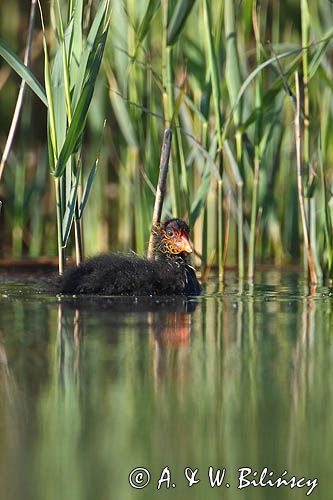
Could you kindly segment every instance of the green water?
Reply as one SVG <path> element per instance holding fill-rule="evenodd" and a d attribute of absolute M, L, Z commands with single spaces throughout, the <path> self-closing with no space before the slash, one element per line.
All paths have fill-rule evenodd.
<path fill-rule="evenodd" d="M 37 292 L 33 282 L 7 278 L 0 278 L 0 500 L 23 499 L 43 500 L 126 499 L 295 499 L 307 498 L 308 486 L 301 488 L 250 487 L 238 489 L 239 468 L 248 467 L 260 474 L 264 467 L 274 472 L 275 479 L 287 470 L 286 478 L 298 477 L 320 482 L 309 497 L 327 500 L 332 499 L 333 481 L 332 451 L 333 447 L 333 299 L 328 288 L 320 288 L 310 291 L 297 273 L 266 272 L 257 276 L 257 286 L 239 286 L 233 274 L 227 275 L 224 293 L 220 293 L 214 280 L 207 285 L 205 296 L 189 303 L 182 301 L 118 301 L 109 299 L 61 300 Z M 130 471 L 138 467 L 149 469 L 151 476 L 150 484 L 142 490 L 131 488 L 128 479 Z M 208 466 L 227 470 L 222 486 L 213 488 L 209 485 Z M 199 469 L 195 478 L 201 481 L 190 488 L 184 474 L 185 466 Z M 158 491 L 157 484 L 165 466 L 170 468 L 171 482 L 163 481 Z"/>

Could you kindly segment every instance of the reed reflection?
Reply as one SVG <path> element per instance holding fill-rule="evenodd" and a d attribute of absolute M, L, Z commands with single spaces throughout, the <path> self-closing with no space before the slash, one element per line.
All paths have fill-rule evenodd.
<path fill-rule="evenodd" d="M 133 331 L 135 336 L 133 340 L 139 350 L 142 343 L 152 350 L 153 366 L 152 376 L 159 379 L 166 375 L 170 368 L 170 359 L 172 361 L 174 376 L 177 377 L 174 369 L 177 365 L 180 372 L 183 370 L 181 352 L 186 351 L 191 345 L 192 316 L 197 306 L 195 302 L 183 299 L 171 300 L 122 300 L 106 299 L 102 300 L 90 298 L 88 300 L 82 299 L 73 301 L 65 299 L 58 305 L 57 330 L 57 343 L 56 348 L 59 379 L 63 379 L 67 361 L 67 372 L 69 359 L 71 360 L 74 379 L 78 382 L 80 370 L 80 362 L 82 365 L 82 353 L 84 338 L 83 331 L 89 339 L 90 332 L 94 334 L 96 321 L 98 316 L 98 326 L 102 340 L 109 346 L 121 346 L 125 331 Z M 130 327 L 133 319 L 138 322 Z M 146 342 L 140 334 L 146 334 Z M 85 323 L 93 323 L 90 327 Z M 177 362 L 178 353 L 180 357 Z"/>
<path fill-rule="evenodd" d="M 83 498 L 83 483 L 79 452 L 82 435 L 82 415 L 80 399 L 81 359 L 81 345 L 83 341 L 80 313 L 77 309 L 67 310 L 60 301 L 57 308 L 55 328 L 50 330 L 56 333 L 50 335 L 49 356 L 49 377 L 48 382 L 44 387 L 38 402 L 38 424 L 40 431 L 36 444 L 35 461 L 35 473 L 37 489 L 36 498 L 44 499 L 71 498 L 76 499 Z"/>
<path fill-rule="evenodd" d="M 27 486 L 26 467 L 24 458 L 25 454 L 22 450 L 22 443 L 26 442 L 24 430 L 24 426 L 26 422 L 26 411 L 24 395 L 20 391 L 13 371 L 8 358 L 6 345 L 1 330 L 0 332 L 0 440 L 2 453 L 0 455 L 0 496 L 3 495 L 7 499 L 24 497 L 23 496 Z"/>
<path fill-rule="evenodd" d="M 80 362 L 81 344 L 83 340 L 83 331 L 81 319 L 81 314 L 79 309 L 69 310 L 64 309 L 63 304 L 60 302 L 58 306 L 57 323 L 57 333 L 56 338 L 55 353 L 57 360 L 59 378 L 63 381 L 65 380 L 66 372 L 70 371 L 72 374 L 74 382 L 78 383 L 80 376 Z"/>
<path fill-rule="evenodd" d="M 157 496 L 153 485 L 141 493 L 128 488 L 127 472 L 143 463 L 150 467 L 153 479 L 160 473 L 162 466 L 168 465 L 176 472 L 177 496 L 188 499 L 189 489 L 179 478 L 185 465 L 192 465 L 206 472 L 209 465 L 227 467 L 233 486 L 238 468 L 247 465 L 258 471 L 266 466 L 280 474 L 285 467 L 294 474 L 317 477 L 327 492 L 330 482 L 330 455 L 332 446 L 331 419 L 333 408 L 331 332 L 333 328 L 332 301 L 327 290 L 318 288 L 313 294 L 298 281 L 287 284 L 278 272 L 263 275 L 256 286 L 234 282 L 226 286 L 222 296 L 209 293 L 198 302 L 152 300 L 134 301 L 99 298 L 65 299 L 32 306 L 28 302 L 16 300 L 4 311 L 15 323 L 18 333 L 2 331 L 0 375 L 0 433 L 4 459 L 0 459 L 0 477 L 9 477 L 3 484 L 13 486 L 15 471 L 28 478 L 30 495 L 35 500 L 106 498 L 151 499 Z M 258 500 L 269 498 L 297 500 L 304 497 L 304 491 L 246 490 L 246 498 Z M 220 498 L 221 490 L 211 490 L 202 480 L 200 489 L 191 489 L 191 498 L 200 499 L 207 493 L 213 498 Z M 226 499 L 233 500 L 237 498 L 237 489 L 229 488 Z M 21 498 L 24 487 L 20 486 L 13 498 Z"/>

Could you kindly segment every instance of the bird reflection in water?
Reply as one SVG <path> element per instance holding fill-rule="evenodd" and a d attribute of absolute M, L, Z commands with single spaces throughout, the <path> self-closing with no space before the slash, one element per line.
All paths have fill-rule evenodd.
<path fill-rule="evenodd" d="M 187 312 L 177 312 L 173 313 L 171 312 L 165 316 L 165 320 L 161 330 L 156 329 L 154 335 L 156 341 L 165 347 L 167 346 L 180 347 L 185 347 L 190 344 L 191 324 L 191 315 Z"/>
<path fill-rule="evenodd" d="M 155 390 L 160 390 L 162 381 L 166 382 L 171 379 L 171 383 L 182 384 L 186 378 L 187 369 L 186 364 L 186 353 L 190 350 L 192 329 L 192 314 L 197 307 L 197 303 L 193 301 L 182 301 L 173 307 L 158 314 L 148 313 L 149 331 L 150 343 L 153 348 L 153 358 L 152 369 L 155 387 Z"/>
<path fill-rule="evenodd" d="M 133 331 L 137 332 L 137 348 L 145 338 L 145 332 L 147 335 L 146 341 L 153 349 L 153 377 L 163 377 L 168 365 L 168 358 L 179 351 L 185 351 L 191 344 L 192 314 L 197 306 L 197 302 L 178 297 L 171 299 L 158 298 L 153 300 L 143 299 L 113 298 L 109 299 L 92 297 L 71 299 L 62 297 L 59 303 L 58 312 L 57 354 L 59 371 L 69 373 L 68 363 L 70 358 L 72 363 L 71 370 L 76 381 L 78 381 L 80 374 L 81 353 L 85 337 L 89 337 L 89 326 L 93 321 L 96 334 L 96 321 L 99 333 L 105 336 L 106 342 L 111 345 L 118 345 L 124 338 L 124 333 L 128 331 L 128 323 L 134 319 Z"/>

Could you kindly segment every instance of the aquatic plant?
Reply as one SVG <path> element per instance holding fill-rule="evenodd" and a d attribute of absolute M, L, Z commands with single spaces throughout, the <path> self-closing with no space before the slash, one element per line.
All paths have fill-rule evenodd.
<path fill-rule="evenodd" d="M 331 205 L 332 175 L 330 167 L 333 151 L 330 139 L 333 125 L 331 71 L 330 67 L 333 7 L 329 1 L 286 0 L 282 9 L 280 2 L 248 0 L 237 2 L 212 0 L 168 1 L 148 0 L 144 2 L 110 0 L 113 24 L 105 49 L 102 70 L 107 80 L 107 87 L 102 79 L 96 79 L 93 113 L 87 112 L 86 124 L 89 130 L 81 157 L 94 165 L 94 152 L 100 146 L 101 124 L 106 116 L 111 117 L 105 129 L 108 144 L 102 145 L 100 174 L 94 184 L 84 223 L 84 244 L 88 255 L 111 248 L 122 250 L 135 249 L 140 255 L 145 252 L 149 235 L 157 180 L 162 131 L 169 126 L 174 131 L 167 198 L 164 207 L 164 215 L 186 218 L 194 229 L 194 246 L 197 250 L 196 261 L 206 276 L 214 264 L 222 277 L 224 265 L 237 265 L 239 276 L 254 279 L 256 264 L 269 262 L 279 265 L 302 262 L 308 274 L 308 260 L 299 206 L 295 136 L 293 126 L 295 115 L 295 71 L 299 73 L 300 176 L 309 244 L 317 278 L 333 276 L 333 242 Z M 36 179 L 38 156 L 29 174 L 19 176 L 19 166 L 24 163 L 24 152 L 11 160 L 16 166 L 14 175 L 6 174 L 4 192 L 17 197 L 16 207 L 27 207 L 24 223 L 28 233 L 20 252 L 53 252 L 46 234 L 51 226 L 46 209 L 37 215 L 19 185 L 29 186 L 41 197 L 41 182 Z M 65 180 L 71 171 L 71 188 L 75 195 L 78 167 L 61 170 L 56 160 L 53 167 Z M 58 27 L 58 39 L 50 39 L 51 54 L 59 52 L 59 72 L 63 65 L 61 34 Z M 4 227 L 10 227 L 15 210 L 14 203 L 3 214 Z M 84 2 L 82 25 L 89 19 L 90 6 L 98 6 L 100 2 Z M 52 3 L 54 23 L 59 23 L 56 3 Z M 6 236 L 6 254 L 13 252 L 14 247 Z M 50 188 L 45 177 L 42 192 L 47 197 Z M 63 28 L 65 40 L 70 20 L 69 16 Z M 32 104 L 25 112 L 31 117 L 35 109 Z M 14 43 L 8 32 L 3 34 L 7 41 Z M 68 236 L 67 225 L 61 225 L 64 235 Z M 71 214 L 77 227 L 75 207 Z M 73 156 L 77 166 L 79 154 L 74 152 Z M 89 172 L 83 172 L 83 179 L 89 179 Z M 66 98 L 62 113 L 67 115 Z"/>
<path fill-rule="evenodd" d="M 100 3 L 86 40 L 83 35 L 83 0 L 77 0 L 68 4 L 66 24 L 63 20 L 60 0 L 53 5 L 54 27 L 57 43 L 54 59 L 52 65 L 49 57 L 42 9 L 39 3 L 42 24 L 44 59 L 44 69 L 45 91 L 35 77 L 11 50 L 2 42 L 1 53 L 6 60 L 31 87 L 47 107 L 47 135 L 49 166 L 55 181 L 59 268 L 59 273 L 62 274 L 64 267 L 64 253 L 74 220 L 76 256 L 77 263 L 81 263 L 83 250 L 82 248 L 81 219 L 89 194 L 98 163 L 98 156 L 95 160 L 90 170 L 85 188 L 82 193 L 82 172 L 81 159 L 82 139 L 86 125 L 87 117 L 103 55 L 109 27 L 109 0 Z"/>

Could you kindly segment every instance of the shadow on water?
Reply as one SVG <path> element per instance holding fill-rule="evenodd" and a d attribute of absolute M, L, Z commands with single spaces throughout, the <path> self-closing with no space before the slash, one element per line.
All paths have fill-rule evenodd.
<path fill-rule="evenodd" d="M 239 467 L 250 467 L 259 474 L 266 465 L 275 479 L 288 469 L 288 477 L 318 479 L 319 485 L 312 494 L 314 498 L 328 499 L 327 492 L 333 488 L 330 457 L 333 442 L 331 419 L 333 404 L 332 298 L 328 288 L 308 289 L 296 273 L 265 272 L 258 276 L 258 285 L 239 284 L 231 273 L 222 293 L 214 279 L 208 284 L 205 296 L 188 301 L 180 299 L 55 298 L 39 293 L 33 283 L 16 280 L 0 280 L 0 490 L 6 499 L 104 499 L 158 498 L 295 499 L 304 498 L 309 488 L 249 488 L 238 490 Z M 137 467 L 149 468 L 151 476 L 150 484 L 142 490 L 133 489 L 128 482 L 129 471 Z M 210 488 L 208 466 L 228 469 L 221 487 Z M 201 481 L 190 488 L 184 474 L 184 467 L 199 468 L 196 478 Z M 166 480 L 158 491 L 157 484 L 165 465 L 171 469 L 170 490 Z"/>

